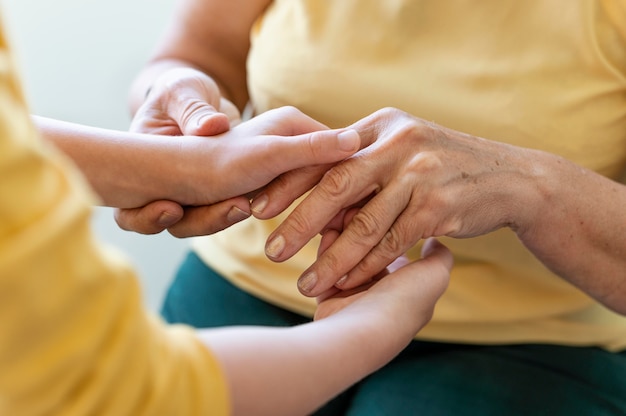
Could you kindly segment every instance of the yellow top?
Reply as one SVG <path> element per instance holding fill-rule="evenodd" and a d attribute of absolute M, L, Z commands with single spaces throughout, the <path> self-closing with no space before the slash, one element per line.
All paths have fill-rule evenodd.
<path fill-rule="evenodd" d="M 412 0 L 363 1 L 359 0 L 276 0 L 254 27 L 249 64 L 250 93 L 258 112 L 282 105 L 293 105 L 331 127 L 343 127 L 382 107 L 391 106 L 460 131 L 521 146 L 546 150 L 616 179 L 626 164 L 626 1 L 571 0 L 521 2 L 517 0 L 466 1 Z M 504 229 L 483 237 L 464 240 L 443 239 L 457 258 L 449 289 L 437 305 L 432 322 L 417 336 L 422 339 L 479 343 L 541 342 L 574 345 L 597 345 L 611 350 L 626 349 L 626 319 L 606 309 L 550 272 L 523 247 L 512 231 Z M 193 244 L 200 256 L 237 286 L 268 301 L 299 313 L 312 314 L 315 302 L 298 294 L 295 278 L 314 261 L 317 239 L 291 260 L 277 265 L 264 258 L 263 242 L 284 215 L 272 221 L 247 221 L 217 235 L 198 239 Z"/>
<path fill-rule="evenodd" d="M 198 340 L 191 329 L 183 327 L 168 327 L 143 311 L 136 276 L 118 255 L 96 244 L 90 230 L 90 206 L 93 201 L 82 179 L 66 160 L 40 141 L 32 124 L 20 90 L 4 36 L 0 30 L 0 391 L 0 414 L 16 416 L 35 415 L 146 415 L 229 414 L 229 401 L 224 379 L 213 356 Z"/>

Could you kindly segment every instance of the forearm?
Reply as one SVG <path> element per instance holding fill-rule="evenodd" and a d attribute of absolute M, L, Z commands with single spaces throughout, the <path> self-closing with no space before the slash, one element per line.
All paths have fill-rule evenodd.
<path fill-rule="evenodd" d="M 559 157 L 541 152 L 535 152 L 535 166 L 537 174 L 526 192 L 520 194 L 526 201 L 520 201 L 519 210 L 522 214 L 517 233 L 522 241 L 546 266 L 608 307 L 626 315 L 626 197 L 626 187 L 596 173 L 578 166 Z"/>
<path fill-rule="evenodd" d="M 104 205 L 122 208 L 131 208 L 140 206 L 157 199 L 170 199 L 184 204 L 186 191 L 176 180 L 184 176 L 179 162 L 180 146 L 175 139 L 166 136 L 156 137 L 133 133 L 96 128 L 34 116 L 34 121 L 44 138 L 49 141 L 71 158 L 80 169 L 101 199 Z"/>
<path fill-rule="evenodd" d="M 411 338 L 410 333 L 405 337 L 406 343 L 398 343 L 398 336 L 389 336 L 379 327 L 369 321 L 366 312 L 359 320 L 339 317 L 332 317 L 306 325 L 289 328 L 243 328 L 212 330 L 200 335 L 216 355 L 225 373 L 231 387 L 231 398 L 235 415 L 285 415 L 308 414 L 365 376 L 379 368 L 401 351 Z"/>
<path fill-rule="evenodd" d="M 153 57 L 134 83 L 129 100 L 132 114 L 134 114 L 144 100 L 147 92 L 158 77 L 166 71 L 178 67 L 191 67 L 208 75 L 219 87 L 223 97 L 235 104 L 241 112 L 248 100 L 246 62 L 250 41 L 250 31 L 254 23 L 272 1 L 266 0 L 231 0 L 227 2 L 217 1 L 181 0 L 176 8 L 169 26 L 165 32 Z"/>

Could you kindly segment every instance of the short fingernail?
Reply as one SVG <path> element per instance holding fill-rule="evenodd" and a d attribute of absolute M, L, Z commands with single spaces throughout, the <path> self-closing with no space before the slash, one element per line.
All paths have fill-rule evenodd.
<path fill-rule="evenodd" d="M 267 194 L 262 194 L 256 197 L 255 197 L 251 205 L 251 209 L 253 213 L 257 214 L 261 214 L 266 207 L 269 201 L 269 196 L 268 198 Z"/>
<path fill-rule="evenodd" d="M 285 247 L 285 240 L 282 235 L 278 235 L 269 242 L 266 246 L 265 251 L 267 256 L 272 259 L 277 258 L 283 251 Z"/>
<path fill-rule="evenodd" d="M 168 212 L 163 212 L 160 216 L 157 221 L 159 225 L 164 227 L 168 227 L 174 224 L 177 217 Z"/>
<path fill-rule="evenodd" d="M 360 144 L 360 138 L 358 134 L 355 130 L 347 130 L 338 134 L 337 136 L 339 148 L 344 151 L 355 151 L 359 148 Z"/>
<path fill-rule="evenodd" d="M 309 272 L 304 275 L 298 280 L 298 286 L 300 290 L 304 293 L 309 293 L 315 286 L 317 282 L 317 276 L 315 272 Z"/>
<path fill-rule="evenodd" d="M 251 213 L 248 213 L 242 210 L 236 206 L 233 206 L 229 211 L 227 215 L 227 218 L 230 223 L 234 223 L 239 222 L 249 217 Z"/>

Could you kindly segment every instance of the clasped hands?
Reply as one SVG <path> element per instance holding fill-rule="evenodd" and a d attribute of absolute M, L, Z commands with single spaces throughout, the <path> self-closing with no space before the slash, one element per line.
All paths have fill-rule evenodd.
<path fill-rule="evenodd" d="M 134 119 L 132 128 L 142 132 L 203 135 L 207 141 L 215 141 L 219 157 L 213 158 L 215 177 L 212 192 L 223 197 L 211 205 L 183 207 L 173 201 L 156 201 L 141 208 L 117 211 L 116 219 L 122 228 L 148 233 L 166 230 L 179 237 L 216 232 L 251 214 L 260 219 L 268 219 L 282 212 L 307 191 L 312 190 L 268 239 L 266 253 L 270 259 L 280 262 L 292 256 L 314 236 L 331 230 L 338 233 L 299 280 L 299 288 L 306 296 L 320 296 L 335 288 L 349 290 L 366 285 L 418 241 L 431 237 L 448 236 L 462 238 L 482 235 L 505 226 L 519 227 L 523 219 L 513 205 L 520 203 L 511 189 L 525 180 L 518 167 L 525 162 L 518 148 L 454 131 L 391 108 L 382 109 L 343 129 L 331 130 L 293 108 L 283 108 L 267 112 L 242 123 L 239 114 L 204 74 L 189 68 L 185 74 L 176 73 L 177 83 L 167 82 L 155 85 Z M 190 78 L 196 85 L 204 83 L 208 87 L 190 88 Z M 234 208 L 238 215 L 226 216 Z"/>

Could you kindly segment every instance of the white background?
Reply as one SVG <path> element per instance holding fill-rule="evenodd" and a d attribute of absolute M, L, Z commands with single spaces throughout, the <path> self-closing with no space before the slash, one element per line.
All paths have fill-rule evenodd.
<path fill-rule="evenodd" d="M 111 129 L 126 130 L 130 121 L 127 103 L 127 95 L 131 81 L 148 58 L 171 13 L 175 0 L 2 0 L 3 23 L 18 60 L 24 87 L 33 114 Z M 147 306 L 154 310 L 158 308 L 164 291 L 184 253 L 188 243 L 164 233 L 152 237 L 123 231 L 116 226 L 109 208 L 97 208 L 94 213 L 94 227 L 100 239 L 118 247 L 128 255 L 141 277 Z"/>

